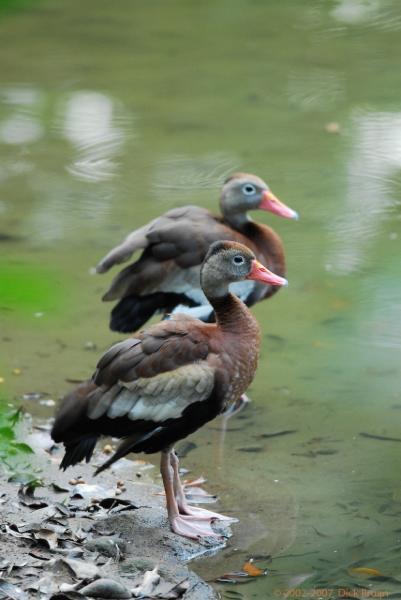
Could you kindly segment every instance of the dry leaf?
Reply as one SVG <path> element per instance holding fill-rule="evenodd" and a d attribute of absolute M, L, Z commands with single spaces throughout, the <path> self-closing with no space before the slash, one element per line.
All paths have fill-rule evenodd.
<path fill-rule="evenodd" d="M 377 576 L 385 576 L 382 572 L 377 569 L 369 567 L 357 567 L 349 569 L 349 573 L 352 575 L 358 575 Z"/>
<path fill-rule="evenodd" d="M 144 597 L 151 596 L 155 588 L 160 581 L 160 577 L 158 573 L 158 567 L 156 566 L 153 570 L 145 572 L 142 584 L 136 587 L 131 590 L 133 597 Z"/>
<path fill-rule="evenodd" d="M 261 576 L 266 575 L 266 571 L 265 570 L 258 567 L 254 564 L 252 559 L 248 560 L 243 566 L 243 571 L 252 577 L 257 577 Z"/>

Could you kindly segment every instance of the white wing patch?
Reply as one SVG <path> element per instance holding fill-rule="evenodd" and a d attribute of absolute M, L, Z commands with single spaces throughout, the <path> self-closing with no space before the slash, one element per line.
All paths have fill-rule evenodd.
<path fill-rule="evenodd" d="M 102 401 L 102 397 L 91 409 L 88 416 L 93 419 L 106 415 L 110 418 L 127 417 L 131 420 L 150 420 L 154 422 L 162 422 L 168 419 L 180 417 L 187 406 L 196 402 L 206 400 L 212 392 L 214 385 L 214 379 L 215 369 L 202 361 L 197 363 L 181 367 L 172 371 L 162 373 L 150 378 L 139 378 L 132 382 L 119 382 L 120 392 L 110 401 L 110 394 L 106 391 L 107 401 Z"/>
<path fill-rule="evenodd" d="M 185 305 L 179 304 L 181 305 L 177 305 L 171 313 L 173 315 L 180 314 L 184 314 L 196 319 L 207 320 L 210 316 L 213 311 L 213 307 L 209 304 L 198 306 L 193 307 L 189 307 Z"/>

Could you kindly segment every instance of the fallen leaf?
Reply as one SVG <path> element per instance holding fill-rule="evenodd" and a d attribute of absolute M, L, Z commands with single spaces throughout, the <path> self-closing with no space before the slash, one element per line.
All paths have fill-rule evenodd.
<path fill-rule="evenodd" d="M 252 559 L 248 560 L 243 566 L 243 571 L 252 577 L 257 577 L 261 576 L 266 575 L 266 570 L 260 568 L 255 565 L 254 564 Z"/>
<path fill-rule="evenodd" d="M 50 485 L 51 488 L 54 492 L 59 493 L 68 492 L 69 490 L 53 482 Z"/>
<path fill-rule="evenodd" d="M 377 576 L 384 576 L 384 574 L 377 569 L 376 568 L 366 567 L 357 567 L 349 569 L 349 573 L 352 575 L 358 575 Z"/>
<path fill-rule="evenodd" d="M 29 484 L 20 486 L 18 493 L 18 498 L 20 503 L 24 505 L 34 509 L 38 509 L 43 508 L 48 506 L 48 502 L 43 498 L 34 498 L 34 487 Z"/>
<path fill-rule="evenodd" d="M 153 570 L 145 572 L 144 577 L 142 583 L 131 590 L 133 597 L 144 597 L 151 596 L 155 588 L 160 581 L 160 576 L 158 572 L 158 567 L 156 566 Z"/>
<path fill-rule="evenodd" d="M 63 558 L 59 559 L 70 567 L 70 568 L 79 579 L 94 579 L 100 576 L 99 570 L 96 566 L 89 562 L 81 560 L 75 559 Z"/>
<path fill-rule="evenodd" d="M 0 579 L 0 598 L 15 600 L 28 600 L 29 598 L 27 594 L 19 587 L 11 583 L 6 582 L 4 579 Z"/>

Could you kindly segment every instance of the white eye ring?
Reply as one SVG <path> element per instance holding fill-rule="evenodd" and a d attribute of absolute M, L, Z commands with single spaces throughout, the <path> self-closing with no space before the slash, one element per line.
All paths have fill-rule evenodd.
<path fill-rule="evenodd" d="M 245 260 L 243 256 L 239 255 L 235 255 L 237 256 L 234 256 L 233 261 L 235 265 L 240 265 L 244 264 Z"/>
<path fill-rule="evenodd" d="M 254 185 L 249 183 L 246 183 L 242 188 L 243 193 L 246 195 L 251 195 L 255 193 L 256 191 L 256 189 Z"/>

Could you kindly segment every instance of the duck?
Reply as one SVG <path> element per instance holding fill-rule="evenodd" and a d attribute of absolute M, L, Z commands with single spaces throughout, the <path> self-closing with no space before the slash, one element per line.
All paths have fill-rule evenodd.
<path fill-rule="evenodd" d="M 216 519 L 224 520 L 230 517 L 188 505 L 180 479 L 178 459 L 174 451 L 174 444 L 194 432 L 236 403 L 254 378 L 257 366 L 261 336 L 259 324 L 247 306 L 229 290 L 230 283 L 250 280 L 273 286 L 286 286 L 287 281 L 264 267 L 249 248 L 237 242 L 222 240 L 211 245 L 202 264 L 200 275 L 202 289 L 216 316 L 215 323 L 207 323 L 185 314 L 173 315 L 114 345 L 101 357 L 92 379 L 82 384 L 66 396 L 59 407 L 51 433 L 54 442 L 64 444 L 65 450 L 60 466 L 63 470 L 84 460 L 88 463 L 101 436 L 111 436 L 122 440 L 113 455 L 96 470 L 96 474 L 111 466 L 114 462 L 132 452 L 149 454 L 161 452 L 160 469 L 165 493 L 168 519 L 173 532 L 194 539 L 216 535 L 210 524 Z"/>
<path fill-rule="evenodd" d="M 102 298 L 103 301 L 117 301 L 111 312 L 110 329 L 117 332 L 130 333 L 139 329 L 156 313 L 173 314 L 178 312 L 197 317 L 206 322 L 213 320 L 213 310 L 200 285 L 200 267 L 211 243 L 218 240 L 231 240 L 244 244 L 252 250 L 259 261 L 279 276 L 285 277 L 286 271 L 284 249 L 280 237 L 268 226 L 254 222 L 248 215 L 248 211 L 259 209 L 290 219 L 298 219 L 298 213 L 287 206 L 277 198 L 262 179 L 252 174 L 236 172 L 226 179 L 222 189 L 220 200 L 221 215 L 216 215 L 204 208 L 192 205 L 177 207 L 130 233 L 123 242 L 111 250 L 95 267 L 95 272 L 104 273 L 116 265 L 128 261 L 136 251 L 142 250 L 140 257 L 119 272 Z M 272 296 L 278 288 L 272 285 L 264 285 L 256 281 L 243 281 L 232 283 L 231 290 L 249 306 Z"/>

